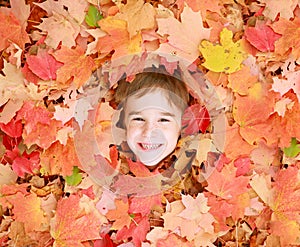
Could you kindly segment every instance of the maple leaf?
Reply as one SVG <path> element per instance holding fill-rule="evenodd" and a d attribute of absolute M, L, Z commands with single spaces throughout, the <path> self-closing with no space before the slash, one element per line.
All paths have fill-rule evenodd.
<path fill-rule="evenodd" d="M 193 247 L 194 245 L 193 243 L 189 242 L 186 241 L 181 238 L 179 238 L 176 234 L 172 233 L 168 235 L 167 238 L 163 239 L 159 239 L 156 244 L 155 246 L 160 247 L 178 246 L 185 247 Z"/>
<path fill-rule="evenodd" d="M 274 112 L 276 112 L 279 116 L 284 117 L 286 110 L 291 109 L 293 107 L 294 103 L 291 99 L 286 97 L 282 97 L 279 101 L 276 102 L 274 108 Z"/>
<path fill-rule="evenodd" d="M 289 147 L 285 148 L 284 149 L 284 154 L 289 157 L 296 157 L 300 152 L 300 145 L 297 140 L 296 138 L 292 138 L 291 141 L 291 145 Z"/>
<path fill-rule="evenodd" d="M 245 31 L 245 38 L 256 48 L 260 51 L 265 52 L 273 52 L 275 48 L 274 42 L 277 40 L 281 37 L 281 35 L 274 32 L 269 26 L 264 23 L 261 23 L 257 22 L 255 27 L 247 27 Z"/>
<path fill-rule="evenodd" d="M 280 54 L 282 55 L 289 51 L 291 48 L 291 51 L 295 58 L 299 58 L 300 56 L 300 45 L 298 41 L 297 43 L 297 40 L 300 34 L 300 18 L 296 17 L 291 21 L 287 19 L 281 17 L 278 21 L 274 22 L 271 26 L 275 32 L 282 35 L 280 39 L 278 39 L 275 43 L 275 52 Z"/>
<path fill-rule="evenodd" d="M 195 61 L 199 55 L 198 47 L 202 39 L 209 39 L 210 29 L 204 28 L 200 12 L 193 12 L 190 7 L 186 6 L 181 14 L 181 22 L 174 17 L 162 18 L 157 19 L 158 28 L 157 33 L 161 35 L 167 35 L 167 41 L 160 44 L 159 49 L 155 50 L 160 54 L 168 54 L 167 59 L 170 63 L 176 61 L 183 59 L 183 62 L 189 65 Z"/>
<path fill-rule="evenodd" d="M 294 167 L 290 167 L 285 170 L 281 170 L 276 174 L 275 178 L 275 182 L 273 186 L 272 195 L 273 193 L 272 199 L 269 204 L 270 207 L 273 211 L 273 219 L 271 225 L 271 231 L 280 237 L 282 245 L 286 245 L 295 243 L 296 239 L 300 232 L 299 227 L 299 205 L 300 195 L 298 173 L 298 169 Z"/>
<path fill-rule="evenodd" d="M 200 104 L 194 104 L 186 109 L 182 117 L 183 134 L 188 135 L 192 135 L 201 131 L 201 133 L 205 133 L 206 129 L 207 129 L 210 123 L 210 118 L 209 113 L 206 108 L 205 106 L 201 106 Z"/>
<path fill-rule="evenodd" d="M 77 156 L 77 153 L 74 145 L 74 141 L 72 138 L 68 138 L 67 144 L 63 145 L 57 141 L 55 142 L 41 154 L 40 158 L 41 160 L 41 165 L 44 170 L 45 173 L 51 175 L 57 174 L 61 174 L 64 176 L 71 176 L 73 171 L 73 167 L 76 166 L 81 168 L 82 167 L 80 162 Z"/>
<path fill-rule="evenodd" d="M 57 1 L 53 0 L 48 0 L 41 3 L 34 3 L 37 5 L 41 8 L 47 11 L 48 15 L 51 16 L 55 13 L 57 13 L 71 20 L 73 20 L 79 24 L 80 24 L 84 21 L 86 14 L 86 8 L 88 7 L 88 3 L 86 1 L 82 0 L 78 0 L 75 5 L 72 0 L 61 0 Z"/>
<path fill-rule="evenodd" d="M 38 54 L 34 55 L 27 54 L 26 59 L 26 63 L 28 64 L 28 68 L 36 75 L 40 78 L 44 80 L 55 80 L 56 78 L 56 72 L 63 64 L 56 61 L 53 56 L 52 56 L 48 53 L 47 49 L 38 49 L 37 53 Z"/>
<path fill-rule="evenodd" d="M 104 190 L 101 196 L 101 198 L 96 205 L 96 206 L 100 213 L 103 213 L 101 214 L 106 215 L 109 210 L 111 210 L 116 209 L 115 200 L 116 196 L 112 191 L 108 190 Z"/>
<path fill-rule="evenodd" d="M 247 155 L 256 147 L 252 145 L 251 145 L 241 136 L 240 132 L 240 128 L 237 123 L 233 123 L 235 124 L 231 126 L 227 126 L 226 130 L 226 134 L 224 151 L 226 155 L 226 157 L 233 159 L 234 159 L 242 155 Z"/>
<path fill-rule="evenodd" d="M 224 72 L 229 74 L 239 70 L 241 68 L 241 64 L 246 57 L 246 55 L 243 49 L 240 41 L 234 42 L 232 41 L 233 35 L 232 31 L 225 28 L 220 32 L 220 45 L 218 44 L 215 45 L 206 40 L 202 41 L 200 45 L 199 44 L 199 49 L 205 59 L 205 61 L 202 65 L 212 71 L 217 72 Z"/>
<path fill-rule="evenodd" d="M 258 147 L 251 151 L 250 156 L 251 160 L 254 164 L 254 168 L 253 168 L 258 174 L 263 173 L 267 174 L 268 173 L 270 169 L 270 165 L 271 165 L 275 158 L 275 156 L 278 150 L 276 145 L 270 146 L 266 145 L 266 143 L 262 141 L 262 142 L 259 143 Z"/>
<path fill-rule="evenodd" d="M 229 200 L 245 192 L 247 192 L 247 186 L 249 182 L 249 177 L 241 176 L 237 177 L 236 174 L 237 168 L 233 167 L 232 163 L 223 167 L 222 171 L 220 172 L 216 170 L 207 178 L 208 185 L 206 189 L 215 195 L 220 197 L 226 200 Z"/>
<path fill-rule="evenodd" d="M 209 208 L 207 205 L 207 203 L 208 199 L 202 194 L 198 194 L 196 198 L 194 199 L 192 196 L 188 195 L 187 196 L 183 195 L 182 196 L 182 203 L 184 204 L 185 208 L 178 216 L 182 217 L 189 220 L 194 220 L 202 217 L 203 214 L 208 213 L 209 209 Z"/>
<path fill-rule="evenodd" d="M 85 20 L 88 25 L 92 27 L 98 27 L 100 26 L 96 23 L 103 18 L 103 17 L 99 10 L 95 6 L 91 5 L 90 5 L 88 9 L 88 11 L 85 17 Z"/>
<path fill-rule="evenodd" d="M 243 66 L 240 70 L 235 72 L 228 75 L 228 85 L 226 85 L 234 91 L 232 92 L 235 92 L 241 95 L 246 95 L 249 93 L 249 89 L 254 86 L 254 85 L 258 80 L 257 76 L 253 75 L 251 72 L 249 67 L 245 66 Z M 240 82 L 243 81 L 243 83 Z"/>
<path fill-rule="evenodd" d="M 24 0 L 21 1 L 17 0 L 11 0 L 10 3 L 11 7 L 11 11 L 14 15 L 20 22 L 20 24 L 24 27 L 24 31 L 27 26 L 27 20 L 30 14 L 30 5 L 27 5 Z"/>
<path fill-rule="evenodd" d="M 81 243 L 88 240 L 100 239 L 99 231 L 102 222 L 104 223 L 101 217 L 93 211 L 88 212 L 80 206 L 80 197 L 77 195 L 72 195 L 67 198 L 63 198 L 58 201 L 55 217 L 51 219 L 50 230 L 51 235 L 55 241 L 54 244 L 57 247 L 69 246 L 80 247 L 85 246 Z"/>
<path fill-rule="evenodd" d="M 40 161 L 39 156 L 39 152 L 33 152 L 29 154 L 28 155 L 25 151 L 22 155 L 23 156 L 18 156 L 13 159 L 12 166 L 13 169 L 16 174 L 21 177 L 24 178 L 26 173 L 29 174 L 34 174 L 38 170 L 40 166 L 39 161 Z"/>
<path fill-rule="evenodd" d="M 141 247 L 142 243 L 146 238 L 147 233 L 150 229 L 150 224 L 148 218 L 149 217 L 143 217 L 136 215 L 133 219 L 129 227 L 125 226 L 120 230 L 118 231 L 116 236 L 117 240 L 126 240 L 132 237 L 132 241 L 136 247 Z"/>
<path fill-rule="evenodd" d="M 208 205 L 210 208 L 209 212 L 211 213 L 216 220 L 213 224 L 216 232 L 229 230 L 227 229 L 231 228 L 226 224 L 226 218 L 230 216 L 234 206 L 225 200 L 222 199 L 216 196 L 211 193 L 205 193 L 205 194 L 208 199 Z"/>
<path fill-rule="evenodd" d="M 246 175 L 250 170 L 251 166 L 251 161 L 249 157 L 240 157 L 234 161 L 234 165 L 237 169 L 236 174 L 236 176 Z"/>
<path fill-rule="evenodd" d="M 26 90 L 25 86 L 23 82 L 24 81 L 24 77 L 21 71 L 15 66 L 5 61 L 4 64 L 3 72 L 5 75 L 0 74 L 0 95 L 1 93 L 0 102 L 0 106 L 4 105 L 4 104 L 11 99 L 24 98 L 20 96 L 26 94 Z M 11 116 L 11 118 L 6 120 L 7 121 L 1 121 L 4 123 L 8 123 L 10 120 L 13 116 Z M 14 102 L 14 106 L 18 103 Z M 5 106 L 4 106 L 4 110 L 3 111 L 5 110 Z M 3 116 L 0 117 L 3 118 Z M 11 113 L 11 108 L 10 111 Z"/>
<path fill-rule="evenodd" d="M 128 201 L 124 202 L 123 200 L 115 200 L 116 209 L 111 210 L 110 209 L 106 215 L 107 219 L 114 222 L 111 228 L 111 229 L 115 230 L 119 230 L 123 228 L 125 226 L 129 227 L 131 223 L 132 219 L 130 215 L 128 213 L 129 208 L 129 204 Z"/>
<path fill-rule="evenodd" d="M 257 84 L 251 88 L 255 90 L 255 94 L 250 93 L 248 96 L 243 96 L 237 95 L 233 105 L 233 115 L 236 122 L 240 127 L 239 131 L 242 137 L 250 144 L 258 143 L 261 138 L 265 138 L 268 144 L 272 144 L 278 142 L 277 132 L 272 129 L 272 125 L 267 122 L 272 120 L 269 119 L 274 108 L 276 95 L 269 93 L 265 95 L 264 90 L 261 85 Z"/>
<path fill-rule="evenodd" d="M 127 23 L 127 29 L 131 38 L 138 34 L 141 30 L 154 28 L 156 23 L 155 20 L 155 16 L 156 12 L 154 7 L 149 3 L 144 3 L 144 1 L 142 0 L 129 0 L 126 4 L 121 6 L 119 11 L 121 12 L 116 15 L 116 17 L 126 21 Z"/>
<path fill-rule="evenodd" d="M 116 59 L 123 56 L 141 52 L 142 51 L 141 46 L 141 42 L 142 42 L 140 33 L 131 38 L 130 39 L 127 29 L 127 22 L 123 20 L 111 17 L 107 17 L 99 21 L 98 23 L 101 29 L 107 33 L 107 35 L 98 38 L 96 49 L 102 54 L 106 55 L 112 51 L 114 51 L 112 58 L 112 60 Z"/>
<path fill-rule="evenodd" d="M 138 213 L 142 215 L 143 216 L 149 215 L 149 214 L 154 206 L 162 206 L 161 201 L 162 201 L 161 194 L 157 194 L 157 195 L 142 197 L 135 197 L 131 198 L 128 212 L 131 213 L 136 214 Z"/>
<path fill-rule="evenodd" d="M 0 122 L 0 129 L 5 133 L 11 137 L 17 138 L 22 136 L 23 128 L 21 120 L 16 120 L 13 118 L 6 124 Z"/>
<path fill-rule="evenodd" d="M 34 3 L 43 9 L 47 11 L 48 15 L 47 18 L 42 18 L 43 22 L 36 27 L 47 33 L 45 43 L 51 47 L 57 48 L 60 42 L 65 46 L 70 48 L 76 45 L 75 39 L 78 35 L 80 31 L 80 25 L 84 20 L 86 14 L 85 10 L 88 6 L 88 2 L 81 0 L 76 2 L 76 4 L 69 0 L 59 1 L 48 0 L 42 3 Z"/>
<path fill-rule="evenodd" d="M 56 120 L 52 119 L 53 114 L 43 107 L 41 106 L 35 106 L 32 101 L 26 101 L 18 112 L 16 120 L 23 120 L 24 124 L 23 137 L 25 144 L 29 146 L 36 144 L 43 148 L 48 148 L 56 139 L 56 133 L 61 127 L 61 122 Z"/>
<path fill-rule="evenodd" d="M 4 12 L 0 11 L 0 20 L 2 24 L 0 28 L 0 34 L 1 38 L 0 43 L 0 50 L 4 50 L 6 48 L 11 44 L 9 43 L 14 43 L 18 45 L 22 50 L 25 48 L 25 44 L 30 42 L 29 36 L 28 35 L 25 29 L 26 26 L 25 26 L 11 13 L 10 12 L 6 14 Z"/>
<path fill-rule="evenodd" d="M 13 172 L 10 166 L 6 165 L 0 164 L 0 187 L 3 187 L 1 186 L 7 184 L 5 185 L 14 184 L 16 181 L 18 176 L 17 176 L 15 172 Z"/>
<path fill-rule="evenodd" d="M 47 224 L 47 220 L 44 216 L 44 212 L 41 208 L 41 200 L 37 195 L 32 193 L 27 195 L 22 193 L 23 192 L 17 192 L 16 194 L 5 196 L 4 199 L 13 206 L 13 212 L 14 216 L 13 217 L 17 222 L 21 222 L 25 224 L 24 225 L 26 232 L 38 231 L 42 229 L 42 224 Z"/>
<path fill-rule="evenodd" d="M 120 195 L 124 195 L 133 194 L 140 197 L 149 196 L 153 195 L 160 194 L 161 190 L 161 183 L 162 177 L 159 175 L 148 177 L 134 177 L 127 175 L 122 175 L 120 176 L 119 176 L 117 181 L 114 183 L 112 187 L 116 190 L 116 193 Z"/>
<path fill-rule="evenodd" d="M 64 46 L 68 47 L 72 47 L 76 45 L 75 39 L 79 33 L 80 29 L 74 22 L 69 20 L 65 17 L 61 15 L 54 13 L 53 16 L 47 17 L 49 18 L 44 18 L 42 23 L 37 26 L 39 29 L 47 33 L 47 36 L 45 40 L 45 43 L 49 46 L 56 49 L 60 43 L 61 42 Z"/>
<path fill-rule="evenodd" d="M 284 118 L 280 118 L 280 123 L 278 124 L 283 127 L 286 134 L 284 136 L 280 136 L 280 146 L 283 147 L 287 147 L 289 144 L 290 139 L 294 137 L 299 140 L 300 140 L 300 130 L 297 126 L 297 122 L 298 124 L 300 120 L 300 103 L 294 100 L 295 103 L 292 108 L 287 110 L 285 114 Z"/>
<path fill-rule="evenodd" d="M 263 15 L 270 18 L 270 19 L 274 21 L 278 14 L 282 17 L 288 19 L 289 19 L 295 16 L 293 12 L 297 5 L 298 4 L 296 0 L 289 0 L 284 3 L 286 4 L 281 4 L 283 3 L 279 0 L 262 0 L 259 2 L 264 3 L 265 3 L 265 7 L 263 11 Z"/>
<path fill-rule="evenodd" d="M 197 222 L 194 220 L 189 220 L 178 216 L 185 208 L 183 204 L 180 200 L 173 202 L 169 204 L 170 209 L 165 213 L 164 213 L 162 217 L 164 220 L 164 229 L 167 230 L 174 231 L 179 228 L 180 230 L 180 235 L 181 237 L 185 237 L 190 241 L 194 239 L 195 238 L 195 234 L 199 231 L 199 227 Z"/>
<path fill-rule="evenodd" d="M 138 161 L 136 162 L 135 162 L 128 158 L 127 159 L 128 165 L 130 169 L 131 172 L 137 177 L 147 177 L 155 175 L 142 163 Z"/>
<path fill-rule="evenodd" d="M 74 83 L 78 88 L 86 82 L 90 77 L 95 66 L 94 60 L 90 57 L 85 55 L 83 49 L 79 46 L 77 46 L 73 49 L 67 48 L 69 47 L 62 46 L 61 49 L 54 51 L 53 55 L 55 59 L 65 64 L 57 70 L 57 81 L 64 84 L 72 78 Z"/>
<path fill-rule="evenodd" d="M 220 14 L 221 16 L 221 12 L 222 6 L 220 5 L 218 0 L 184 0 L 177 0 L 176 3 L 178 5 L 179 9 L 183 9 L 185 3 L 195 12 L 196 12 L 200 11 L 203 19 L 205 20 L 206 19 L 207 11 L 208 11 Z"/>
<path fill-rule="evenodd" d="M 274 82 L 272 86 L 272 90 L 275 92 L 281 93 L 280 94 L 281 96 L 285 95 L 288 91 L 293 90 L 293 92 L 297 95 L 298 101 L 299 103 L 300 101 L 300 83 L 298 83 L 300 80 L 300 71 L 289 71 L 285 74 L 285 78 L 273 77 L 273 80 Z"/>

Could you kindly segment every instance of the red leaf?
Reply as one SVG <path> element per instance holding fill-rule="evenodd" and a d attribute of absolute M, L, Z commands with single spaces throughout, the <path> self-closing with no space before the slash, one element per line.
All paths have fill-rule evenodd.
<path fill-rule="evenodd" d="M 39 168 L 39 153 L 37 152 L 33 152 L 29 155 L 26 154 L 26 152 L 22 155 L 24 156 L 19 156 L 17 157 L 13 160 L 12 167 L 15 173 L 19 176 L 24 178 L 26 173 L 30 174 L 34 174 L 34 171 Z"/>
<path fill-rule="evenodd" d="M 0 129 L 5 133 L 11 137 L 16 138 L 21 137 L 23 130 L 23 128 L 21 120 L 17 120 L 13 119 L 8 123 L 6 124 L 0 123 Z"/>
<path fill-rule="evenodd" d="M 120 230 L 118 231 L 116 236 L 117 240 L 127 240 L 128 238 L 132 238 L 132 240 L 136 247 L 140 247 L 142 242 L 146 239 L 147 232 L 150 231 L 150 224 L 148 220 L 148 217 L 145 217 L 135 216 L 129 227 L 129 228 L 125 226 Z"/>
<path fill-rule="evenodd" d="M 205 107 L 200 105 L 201 104 L 194 104 L 186 109 L 183 115 L 182 119 L 183 133 L 187 135 L 191 135 L 199 132 L 199 130 L 203 133 L 205 132 L 210 123 L 210 118 L 209 113 Z"/>
<path fill-rule="evenodd" d="M 139 213 L 143 216 L 149 215 L 149 214 L 154 206 L 161 206 L 161 194 L 159 194 L 155 195 L 146 197 L 133 197 L 130 202 L 129 213 L 133 213 L 135 214 Z"/>
<path fill-rule="evenodd" d="M 127 160 L 128 164 L 129 167 L 131 172 L 137 177 L 147 177 L 155 175 L 153 174 L 152 174 L 148 168 L 142 163 L 138 161 L 136 162 L 135 162 L 128 158 Z"/>
<path fill-rule="evenodd" d="M 118 164 L 119 155 L 118 150 L 116 145 L 112 145 L 114 146 L 111 146 L 109 150 L 109 154 L 111 161 L 112 162 L 109 162 L 111 166 L 115 169 L 117 168 Z"/>
<path fill-rule="evenodd" d="M 56 72 L 63 64 L 64 63 L 57 62 L 54 58 L 54 57 L 50 55 L 46 49 L 38 49 L 37 55 L 27 55 L 27 59 L 26 61 L 30 70 L 36 75 L 42 79 L 45 80 L 55 80 L 56 78 Z"/>
<path fill-rule="evenodd" d="M 241 157 L 239 158 L 234 161 L 234 165 L 237 169 L 236 174 L 237 177 L 240 176 L 247 174 L 250 170 L 251 164 L 250 158 L 248 157 Z"/>
<path fill-rule="evenodd" d="M 108 234 L 104 234 L 106 235 L 102 238 L 104 239 L 98 240 L 97 239 L 94 243 L 94 247 L 113 247 L 115 246 L 110 237 Z"/>
<path fill-rule="evenodd" d="M 279 39 L 281 36 L 273 31 L 270 27 L 263 23 L 261 23 L 253 27 L 248 27 L 245 31 L 245 36 L 248 41 L 256 48 L 260 51 L 265 52 L 270 52 L 274 51 L 275 47 L 274 45 L 275 41 Z"/>

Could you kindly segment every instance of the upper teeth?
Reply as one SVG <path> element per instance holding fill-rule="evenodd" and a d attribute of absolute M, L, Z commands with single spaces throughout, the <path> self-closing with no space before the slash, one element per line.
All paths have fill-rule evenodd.
<path fill-rule="evenodd" d="M 156 149 L 161 145 L 159 144 L 142 144 L 144 143 L 141 144 L 144 149 Z"/>

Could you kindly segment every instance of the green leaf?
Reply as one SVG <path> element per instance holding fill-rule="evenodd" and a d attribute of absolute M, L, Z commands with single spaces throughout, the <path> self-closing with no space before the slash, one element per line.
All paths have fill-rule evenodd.
<path fill-rule="evenodd" d="M 98 27 L 100 26 L 96 23 L 103 18 L 103 17 L 100 12 L 95 6 L 91 5 L 90 4 L 87 15 L 85 16 L 85 20 L 87 24 L 91 27 Z"/>
<path fill-rule="evenodd" d="M 68 176 L 65 177 L 65 180 L 68 185 L 73 186 L 77 186 L 82 180 L 82 176 L 78 167 L 76 166 L 73 167 L 73 171 L 72 175 Z"/>
<path fill-rule="evenodd" d="M 288 157 L 294 158 L 295 157 L 300 153 L 300 143 L 299 145 L 296 138 L 292 138 L 291 141 L 291 143 L 289 147 L 285 148 L 284 149 L 284 154 Z"/>

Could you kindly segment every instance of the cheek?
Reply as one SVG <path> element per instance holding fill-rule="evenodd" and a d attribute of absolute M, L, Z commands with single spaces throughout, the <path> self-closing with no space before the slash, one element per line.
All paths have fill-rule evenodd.
<path fill-rule="evenodd" d="M 126 131 L 127 140 L 133 140 L 138 134 L 139 136 L 139 128 L 132 126 L 127 126 Z"/>
<path fill-rule="evenodd" d="M 175 128 L 171 128 L 167 130 L 169 131 L 165 132 L 165 136 L 168 141 L 173 144 L 176 143 L 177 143 L 178 138 L 180 134 L 180 129 L 177 127 L 173 127 Z"/>

